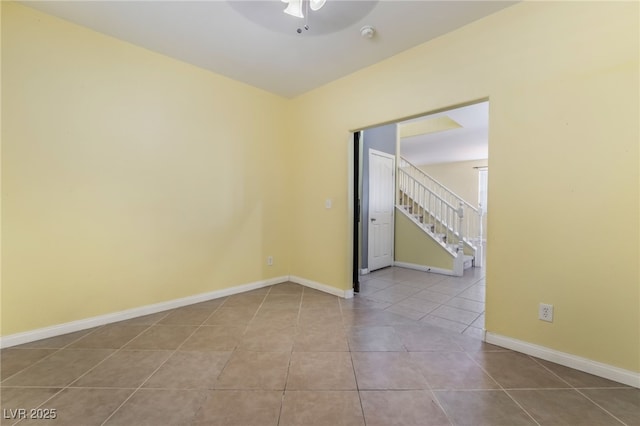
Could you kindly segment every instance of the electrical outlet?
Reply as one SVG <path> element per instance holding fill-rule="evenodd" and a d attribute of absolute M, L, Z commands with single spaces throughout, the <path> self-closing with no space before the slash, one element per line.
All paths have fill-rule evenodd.
<path fill-rule="evenodd" d="M 539 305 L 539 319 L 543 321 L 552 322 L 553 322 L 553 305 L 541 303 Z"/>
<path fill-rule="evenodd" d="M 273 258 L 272 256 L 268 256 L 267 259 L 267 264 L 268 266 L 272 266 L 273 264 Z"/>

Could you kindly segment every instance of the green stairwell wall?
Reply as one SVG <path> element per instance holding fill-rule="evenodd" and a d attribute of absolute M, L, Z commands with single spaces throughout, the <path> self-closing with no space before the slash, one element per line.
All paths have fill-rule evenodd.
<path fill-rule="evenodd" d="M 404 263 L 448 270 L 453 270 L 454 264 L 454 259 L 451 254 L 401 211 L 398 208 L 395 215 L 395 261 Z"/>

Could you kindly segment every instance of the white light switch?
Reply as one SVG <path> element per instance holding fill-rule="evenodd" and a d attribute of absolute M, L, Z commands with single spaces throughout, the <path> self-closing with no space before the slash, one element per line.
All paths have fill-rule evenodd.
<path fill-rule="evenodd" d="M 332 207 L 332 200 L 330 199 L 326 199 L 325 202 L 325 208 L 327 209 L 331 209 Z"/>

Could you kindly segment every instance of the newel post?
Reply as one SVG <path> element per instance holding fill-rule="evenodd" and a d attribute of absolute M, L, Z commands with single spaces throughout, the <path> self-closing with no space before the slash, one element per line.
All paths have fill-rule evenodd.
<path fill-rule="evenodd" d="M 457 212 L 459 220 L 458 233 L 459 234 L 458 251 L 463 251 L 464 247 L 463 236 L 463 230 L 464 208 L 464 203 L 460 201 L 459 206 Z"/>
<path fill-rule="evenodd" d="M 478 221 L 479 219 L 478 234 L 479 232 L 478 238 L 481 245 L 483 238 L 483 208 L 481 203 L 479 203 L 478 206 Z"/>
<path fill-rule="evenodd" d="M 484 255 L 483 236 L 483 207 L 481 203 L 478 203 L 478 242 L 476 245 L 476 255 L 474 261 L 474 266 L 479 267 L 483 264 L 484 258 L 483 260 Z"/>

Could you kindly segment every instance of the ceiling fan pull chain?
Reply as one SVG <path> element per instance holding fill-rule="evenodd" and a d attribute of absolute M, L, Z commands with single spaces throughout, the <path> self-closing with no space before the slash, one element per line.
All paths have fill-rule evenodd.
<path fill-rule="evenodd" d="M 308 31 L 309 29 L 308 21 L 309 19 L 309 7 L 310 1 L 307 1 L 305 2 L 306 6 L 305 22 L 304 28 Z"/>

